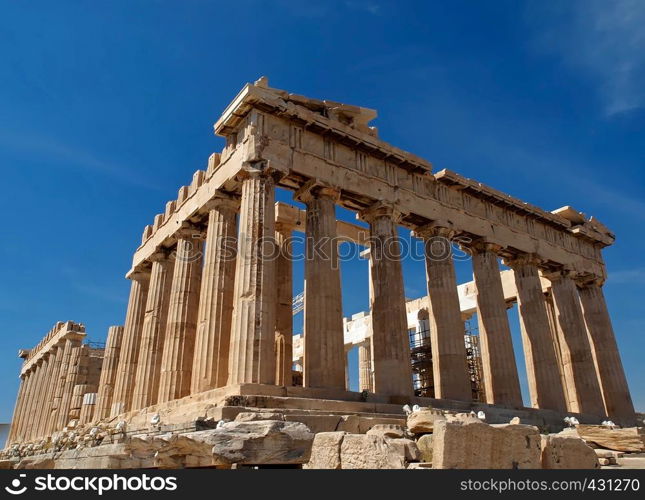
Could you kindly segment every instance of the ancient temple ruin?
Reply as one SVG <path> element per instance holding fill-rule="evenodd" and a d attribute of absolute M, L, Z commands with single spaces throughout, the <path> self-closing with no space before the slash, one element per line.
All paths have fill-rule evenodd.
<path fill-rule="evenodd" d="M 569 207 L 549 212 L 448 170 L 433 172 L 430 162 L 383 142 L 369 122 L 377 116 L 374 110 L 296 95 L 269 87 L 265 78 L 244 87 L 215 124 L 215 133 L 227 139 L 224 150 L 209 157 L 207 170 L 197 172 L 145 229 L 127 275 L 131 288 L 124 326 L 111 327 L 104 351 L 83 344 L 84 327 L 71 322 L 58 324 L 35 349 L 21 354 L 25 359 L 9 443 L 34 442 L 73 425 L 90 426 L 100 422 L 126 422 L 130 433 L 150 428 L 153 416 L 159 430 L 195 429 L 197 420 L 227 418 L 240 408 L 285 408 L 312 421 L 307 411 L 385 419 L 400 416 L 402 403 L 415 403 L 441 408 L 514 410 L 530 421 L 558 421 L 570 414 L 594 424 L 605 418 L 632 425 L 635 415 L 602 289 L 607 273 L 601 250 L 614 242 L 614 236 L 602 223 Z M 370 311 L 348 319 L 343 317 L 337 243 L 340 238 L 364 247 L 369 262 Z M 397 231 L 402 225 L 425 243 L 428 296 L 406 303 Z M 294 231 L 304 232 L 308 242 L 304 268 L 304 332 L 294 337 L 290 237 Z M 508 304 L 517 302 L 531 403 L 524 409 L 507 310 Z M 457 286 L 451 250 L 454 241 L 472 256 L 474 282 Z M 359 346 L 360 392 L 348 391 L 346 368 L 348 348 Z M 336 220 L 336 205 L 353 211 L 368 228 Z M 275 201 L 276 188 L 288 189 L 306 210 Z M 478 333 L 468 345 L 464 322 L 477 312 Z M 194 408 L 192 420 L 177 408 Z M 512 269 L 501 272 L 500 261 Z"/>

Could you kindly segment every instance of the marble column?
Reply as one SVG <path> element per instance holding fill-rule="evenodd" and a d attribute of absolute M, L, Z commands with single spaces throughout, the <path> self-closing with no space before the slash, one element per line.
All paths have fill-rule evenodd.
<path fill-rule="evenodd" d="M 139 356 L 143 321 L 149 285 L 150 275 L 149 271 L 134 271 L 130 277 L 132 283 L 125 322 L 120 357 L 118 366 L 111 411 L 113 417 L 130 410 L 136 378 L 136 370 Z"/>
<path fill-rule="evenodd" d="M 368 339 L 358 346 L 358 355 L 359 377 L 359 391 L 366 391 L 373 392 L 372 381 L 371 356 L 371 343 L 370 339 Z"/>
<path fill-rule="evenodd" d="M 633 425 L 635 418 L 635 412 L 620 356 L 615 336 L 600 281 L 596 280 L 587 280 L 579 284 L 579 295 L 588 332 L 590 338 L 600 385 L 605 404 L 607 415 L 618 422 L 623 422 L 629 425 Z"/>
<path fill-rule="evenodd" d="M 166 335 L 166 330 L 174 264 L 167 250 L 159 250 L 149 258 L 152 262 L 150 283 L 147 297 L 142 329 L 142 336 L 132 405 L 133 409 L 145 408 L 157 403 L 161 373 L 161 363 Z"/>
<path fill-rule="evenodd" d="M 21 410 L 25 400 L 26 375 L 21 373 L 19 387 L 11 423 L 11 428 L 7 440 L 7 445 L 12 444 L 15 440 L 17 430 L 19 426 Z"/>
<path fill-rule="evenodd" d="M 63 428 L 58 426 L 59 418 L 59 414 L 67 377 L 69 373 L 71 357 L 73 349 L 81 345 L 81 340 L 69 338 L 65 340 L 64 344 L 61 348 L 61 364 L 57 375 L 55 375 L 55 389 L 53 395 L 52 410 L 48 419 L 47 429 L 47 433 L 50 434 Z"/>
<path fill-rule="evenodd" d="M 240 226 L 238 244 L 238 253 L 235 276 L 234 305 L 229 362 L 229 376 L 228 385 L 248 383 L 274 384 L 276 371 L 275 350 L 275 315 L 276 311 L 275 274 L 275 210 L 274 201 L 275 181 L 262 163 L 247 165 L 241 173 L 242 179 L 242 195 L 240 213 Z"/>
<path fill-rule="evenodd" d="M 293 295 L 293 267 L 291 238 L 294 225 L 279 221 L 276 225 L 276 242 L 279 252 L 276 262 L 276 269 L 277 291 L 275 340 L 276 344 L 276 385 L 288 387 L 292 385 L 293 345 L 293 311 L 292 307 Z"/>
<path fill-rule="evenodd" d="M 63 429 L 69 423 L 70 417 L 70 413 L 75 386 L 79 384 L 79 379 L 82 374 L 83 368 L 86 363 L 85 359 L 88 355 L 87 347 L 80 344 L 80 346 L 72 348 L 69 364 L 69 370 L 65 382 L 60 406 L 57 413 L 58 423 L 58 429 Z"/>
<path fill-rule="evenodd" d="M 469 246 L 472 256 L 474 277 L 477 289 L 477 309 L 484 384 L 487 403 L 518 407 L 523 406 L 518 373 L 513 347 L 511 333 L 498 262 L 498 253 L 501 247 L 485 242 L 478 242 Z"/>
<path fill-rule="evenodd" d="M 46 436 L 48 433 L 48 424 L 51 413 L 54 400 L 54 394 L 57 380 L 56 380 L 62 360 L 63 351 L 62 346 L 56 345 L 51 347 L 49 354 L 49 361 L 46 382 L 44 386 L 43 403 L 42 409 L 38 415 L 38 436 Z"/>
<path fill-rule="evenodd" d="M 372 286 L 371 292 L 372 346 L 373 389 L 376 394 L 410 397 L 413 393 L 410 352 L 408 335 L 406 305 L 400 255 L 400 245 L 398 239 L 397 225 L 400 215 L 391 207 L 380 202 L 361 213 L 361 218 L 370 224 L 370 274 Z"/>
<path fill-rule="evenodd" d="M 345 389 L 345 370 L 342 301 L 337 242 L 335 204 L 340 194 L 337 189 L 308 183 L 296 193 L 295 198 L 306 204 L 305 263 L 303 355 L 303 386 L 308 387 L 324 387 Z"/>
<path fill-rule="evenodd" d="M 589 414 L 599 416 L 605 416 L 605 410 L 585 323 L 576 286 L 569 272 L 563 271 L 546 273 L 545 276 L 552 282 L 552 293 L 556 312 L 557 328 L 565 378 L 567 384 L 568 410 L 572 412 Z"/>
<path fill-rule="evenodd" d="M 466 401 L 472 400 L 472 392 L 466 362 L 465 333 L 464 322 L 462 321 L 455 274 L 451 241 L 455 232 L 447 227 L 431 224 L 417 229 L 415 234 L 424 239 L 427 286 L 429 302 L 429 320 L 433 363 L 434 397 L 439 398 Z"/>
<path fill-rule="evenodd" d="M 188 226 L 179 230 L 175 260 L 167 319 L 165 339 L 162 357 L 158 399 L 159 403 L 180 399 L 190 394 L 198 310 L 203 252 L 203 232 L 196 227 Z"/>
<path fill-rule="evenodd" d="M 23 431 L 24 439 L 29 440 L 35 438 L 36 422 L 35 417 L 41 404 L 42 388 L 43 380 L 45 377 L 45 370 L 42 366 L 46 363 L 42 357 L 35 363 L 34 376 L 34 382 L 30 390 L 30 403 L 26 415 L 25 424 Z"/>
<path fill-rule="evenodd" d="M 196 345 L 192 373 L 191 393 L 198 393 L 226 385 L 228 378 L 228 364 L 233 307 L 233 298 L 237 249 L 237 223 L 236 219 L 239 201 L 223 194 L 219 194 L 204 207 L 208 210 L 208 222 L 197 323 Z"/>
<path fill-rule="evenodd" d="M 533 255 L 522 254 L 505 260 L 505 264 L 513 269 L 517 293 L 518 309 L 529 391 L 531 400 L 531 406 L 535 408 L 548 409 L 564 412 L 567 410 L 565 396 L 562 384 L 556 347 L 553 340 L 547 306 L 540 279 L 538 265 L 540 261 Z"/>
<path fill-rule="evenodd" d="M 96 420 L 101 420 L 109 417 L 112 403 L 112 399 L 114 392 L 114 386 L 116 379 L 124 330 L 124 326 L 110 326 L 108 332 L 107 339 L 100 379 L 95 411 L 94 414 Z"/>
<path fill-rule="evenodd" d="M 25 422 L 31 402 L 31 389 L 34 382 L 34 371 L 32 366 L 24 375 L 25 379 L 24 396 L 23 395 L 24 400 L 20 409 L 19 417 L 17 420 L 14 439 L 18 442 L 24 441 L 24 432 Z"/>

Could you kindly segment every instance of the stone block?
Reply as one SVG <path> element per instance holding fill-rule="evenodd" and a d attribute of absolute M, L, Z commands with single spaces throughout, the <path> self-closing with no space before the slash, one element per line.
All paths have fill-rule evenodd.
<path fill-rule="evenodd" d="M 310 459 L 305 468 L 312 469 L 341 469 L 341 458 L 340 456 L 341 444 L 346 433 L 344 432 L 323 432 L 315 435 L 312 446 Z"/>
<path fill-rule="evenodd" d="M 433 434 L 432 451 L 432 459 L 433 467 L 439 469 L 535 469 L 540 468 L 540 435 L 536 427 L 521 425 L 509 425 L 491 426 L 475 419 L 471 420 L 437 420 Z"/>
<path fill-rule="evenodd" d="M 615 429 L 610 429 L 606 427 L 597 425 L 578 425 L 576 428 L 577 434 L 588 443 L 607 449 L 625 452 L 645 452 L 645 429 L 635 427 Z"/>
<path fill-rule="evenodd" d="M 441 411 L 430 408 L 426 409 L 425 408 L 408 415 L 407 422 L 407 426 L 410 431 L 415 434 L 432 433 L 434 428 L 435 421 L 440 420 L 445 420 L 446 418 Z"/>
<path fill-rule="evenodd" d="M 434 438 L 432 434 L 423 434 L 417 441 L 417 445 L 420 451 L 421 455 L 421 459 L 425 462 L 432 462 L 433 446 L 433 440 Z"/>
<path fill-rule="evenodd" d="M 404 428 L 398 425 L 386 424 L 377 424 L 372 427 L 366 434 L 371 435 L 381 436 L 385 438 L 405 438 L 405 432 Z"/>
<path fill-rule="evenodd" d="M 596 469 L 600 467 L 596 453 L 581 439 L 565 433 L 566 434 L 551 434 L 542 436 L 541 441 L 541 461 L 543 469 Z"/>
<path fill-rule="evenodd" d="M 341 444 L 341 469 L 405 469 L 408 458 L 412 459 L 418 457 L 418 449 L 413 441 L 406 439 L 388 439 L 380 436 L 368 435 L 346 434 Z"/>

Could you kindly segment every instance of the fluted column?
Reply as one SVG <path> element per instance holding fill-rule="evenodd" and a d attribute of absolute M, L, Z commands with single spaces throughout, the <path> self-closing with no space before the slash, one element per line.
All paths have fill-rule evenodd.
<path fill-rule="evenodd" d="M 152 264 L 150 281 L 142 329 L 142 337 L 137 368 L 137 373 L 132 405 L 133 409 L 140 409 L 156 404 L 159 393 L 159 386 L 161 374 L 161 364 L 166 335 L 166 330 L 174 264 L 167 250 L 160 250 L 150 257 Z"/>
<path fill-rule="evenodd" d="M 371 354 L 371 342 L 369 339 L 358 346 L 359 383 L 359 391 L 366 391 L 373 392 L 372 383 Z"/>
<path fill-rule="evenodd" d="M 119 358 L 119 366 L 114 387 L 114 394 L 112 398 L 112 407 L 110 411 L 110 416 L 114 417 L 131 409 L 138 363 L 139 359 L 139 350 L 141 346 L 141 334 L 143 327 L 143 321 L 150 282 L 150 273 L 146 271 L 136 271 L 129 276 L 132 282 L 123 332 L 123 340 L 121 346 L 121 354 Z"/>
<path fill-rule="evenodd" d="M 64 392 L 66 385 L 66 381 L 69 374 L 71 358 L 73 349 L 81 345 L 81 341 L 77 339 L 67 338 L 62 349 L 61 358 L 61 362 L 58 374 L 54 376 L 55 380 L 55 388 L 53 396 L 52 409 L 48 422 L 48 433 L 50 434 L 55 431 L 63 428 L 59 427 L 60 415 L 60 410 Z"/>
<path fill-rule="evenodd" d="M 159 403 L 182 398 L 190 394 L 196 330 L 203 254 L 203 232 L 195 227 L 184 227 L 177 234 L 177 245 L 167 318 L 166 333 L 162 358 L 158 400 Z"/>
<path fill-rule="evenodd" d="M 107 339 L 101 373 L 94 417 L 95 420 L 101 420 L 110 416 L 110 413 L 114 391 L 114 386 L 116 379 L 124 330 L 124 326 L 110 326 L 108 332 Z"/>
<path fill-rule="evenodd" d="M 517 293 L 518 308 L 529 391 L 531 400 L 531 406 L 535 408 L 550 409 L 564 412 L 567 408 L 560 372 L 556 348 L 553 339 L 546 301 L 539 275 L 538 265 L 539 261 L 535 256 L 523 254 L 510 259 L 504 260 L 506 264 L 513 269 Z"/>
<path fill-rule="evenodd" d="M 279 253 L 276 262 L 276 281 L 277 291 L 275 340 L 276 344 L 276 385 L 287 386 L 292 386 L 293 344 L 293 310 L 292 306 L 293 298 L 293 269 L 291 237 L 294 225 L 281 222 L 276 224 L 276 242 Z"/>
<path fill-rule="evenodd" d="M 33 399 L 33 388 L 36 378 L 34 366 L 33 365 L 25 375 L 26 379 L 26 384 L 24 392 L 24 402 L 20 411 L 20 415 L 16 429 L 15 440 L 19 442 L 26 440 L 26 426 L 29 420 L 29 412 Z"/>
<path fill-rule="evenodd" d="M 306 248 L 305 263 L 303 357 L 303 386 L 308 387 L 327 387 L 345 389 L 344 341 L 341 288 L 338 258 L 335 205 L 340 193 L 335 189 L 308 183 L 296 193 L 295 197 L 306 204 Z"/>
<path fill-rule="evenodd" d="M 31 388 L 30 404 L 27 410 L 25 426 L 23 431 L 25 440 L 32 440 L 35 436 L 37 425 L 36 416 L 40 407 L 42 406 L 42 385 L 43 385 L 46 373 L 46 362 L 43 356 L 35 364 L 34 382 Z"/>
<path fill-rule="evenodd" d="M 239 204 L 237 200 L 227 196 L 220 194 L 205 205 L 209 214 L 198 312 L 196 344 L 192 373 L 191 393 L 197 393 L 226 385 L 228 378 L 228 364 L 233 307 L 233 299 L 237 245 L 237 226 L 236 217 Z"/>
<path fill-rule="evenodd" d="M 132 283 L 126 316 L 121 350 L 111 410 L 111 416 L 116 416 L 130 410 L 136 378 L 136 367 L 139 356 L 143 321 L 149 285 L 150 273 L 146 271 L 134 271 L 130 277 Z"/>
<path fill-rule="evenodd" d="M 57 345 L 52 347 L 48 355 L 49 359 L 47 372 L 42 403 L 42 408 L 39 412 L 38 417 L 38 436 L 43 436 L 47 435 L 49 419 L 52 410 L 56 380 L 60 367 L 62 359 L 62 347 Z"/>
<path fill-rule="evenodd" d="M 466 364 L 465 331 L 459 303 L 451 242 L 454 232 L 447 227 L 432 224 L 416 229 L 416 235 L 424 239 L 427 285 L 429 301 L 429 316 L 433 366 L 433 374 L 435 393 L 433 397 L 466 401 L 472 400 L 472 392 Z"/>
<path fill-rule="evenodd" d="M 478 242 L 469 246 L 472 256 L 474 277 L 477 289 L 477 307 L 480 343 L 486 402 L 490 404 L 498 404 L 519 407 L 523 406 L 518 373 L 513 347 L 511 333 L 498 262 L 498 253 L 501 247 L 485 242 Z"/>
<path fill-rule="evenodd" d="M 557 327 L 565 378 L 567 384 L 568 408 L 570 412 L 585 413 L 600 416 L 605 415 L 605 410 L 585 323 L 576 286 L 569 272 L 565 271 L 544 274 L 552 283 L 553 300 L 556 312 Z"/>
<path fill-rule="evenodd" d="M 20 379 L 19 387 L 11 423 L 11 426 L 7 441 L 7 445 L 11 444 L 14 442 L 19 424 L 20 418 L 21 409 L 24 404 L 25 398 L 26 378 L 25 374 L 21 374 Z"/>
<path fill-rule="evenodd" d="M 372 286 L 371 310 L 372 324 L 372 354 L 373 388 L 375 393 L 380 394 L 402 396 L 411 396 L 413 392 L 410 351 L 408 338 L 406 305 L 397 228 L 397 223 L 400 216 L 392 207 L 379 203 L 361 213 L 361 218 L 370 224 L 370 274 Z"/>
<path fill-rule="evenodd" d="M 598 373 L 598 377 L 608 416 L 618 421 L 625 422 L 632 426 L 635 419 L 635 412 L 617 345 L 615 336 L 600 281 L 594 280 L 588 280 L 579 284 L 579 294 L 583 310 L 584 317 L 591 342 Z"/>
<path fill-rule="evenodd" d="M 261 164 L 251 164 L 242 171 L 242 195 L 240 213 L 240 226 L 234 290 L 234 308 L 229 361 L 229 385 L 248 383 L 274 384 L 276 368 L 275 355 L 275 306 L 276 302 L 275 283 L 275 210 L 274 201 L 275 181 Z"/>
<path fill-rule="evenodd" d="M 21 400 L 12 424 L 12 432 L 10 442 L 17 442 L 22 441 L 23 437 L 22 430 L 24 426 L 25 417 L 27 409 L 30 403 L 30 387 L 33 380 L 33 371 L 30 370 L 22 375 L 22 394 Z"/>
<path fill-rule="evenodd" d="M 87 348 L 82 345 L 72 348 L 69 363 L 69 370 L 65 382 L 62 397 L 58 411 L 58 429 L 63 429 L 69 423 L 71 406 L 75 387 L 79 382 L 79 378 L 82 374 L 86 361 L 84 358 L 88 356 Z"/>

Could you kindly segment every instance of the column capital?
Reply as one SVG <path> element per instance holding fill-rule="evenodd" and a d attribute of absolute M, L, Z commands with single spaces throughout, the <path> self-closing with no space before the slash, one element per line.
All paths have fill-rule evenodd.
<path fill-rule="evenodd" d="M 205 235 L 204 229 L 190 222 L 184 221 L 179 229 L 178 228 L 174 235 L 177 239 L 200 240 L 206 236 Z"/>
<path fill-rule="evenodd" d="M 439 236 L 440 237 L 444 237 L 450 239 L 454 237 L 457 233 L 450 222 L 437 220 L 418 227 L 414 229 L 413 234 L 416 238 L 426 239 Z"/>
<path fill-rule="evenodd" d="M 293 198 L 304 203 L 306 203 L 315 198 L 325 198 L 330 199 L 336 204 L 340 198 L 340 189 L 315 179 L 310 179 L 294 193 Z"/>
<path fill-rule="evenodd" d="M 147 259 L 151 262 L 161 262 L 169 260 L 171 253 L 170 249 L 164 247 L 160 247 Z"/>
<path fill-rule="evenodd" d="M 235 212 L 235 214 L 238 210 L 240 205 L 240 201 L 239 197 L 220 191 L 217 191 L 213 197 L 209 201 L 204 204 L 203 209 L 209 212 L 213 210 Z"/>
<path fill-rule="evenodd" d="M 575 280 L 577 277 L 577 273 L 572 269 L 568 267 L 563 267 L 555 269 L 542 269 L 542 275 L 547 279 L 553 283 L 559 281 L 564 278 Z"/>
<path fill-rule="evenodd" d="M 602 287 L 606 281 L 604 277 L 599 277 L 595 275 L 591 274 L 580 274 L 575 277 L 576 285 L 580 288 Z"/>
<path fill-rule="evenodd" d="M 127 278 L 134 281 L 144 281 L 149 280 L 150 276 L 150 270 L 145 268 L 141 268 L 135 270 L 128 275 Z"/>
<path fill-rule="evenodd" d="M 460 242 L 460 246 L 474 253 L 480 253 L 491 252 L 499 255 L 504 247 L 498 244 L 492 242 L 483 238 L 479 239 L 476 239 L 470 242 Z"/>
<path fill-rule="evenodd" d="M 256 161 L 247 161 L 243 162 L 242 167 L 235 176 L 237 181 L 243 181 L 250 178 L 259 177 L 265 177 L 272 180 L 274 182 L 276 182 L 285 175 L 282 171 L 276 169 L 270 166 L 270 162 L 266 160 L 258 160 Z"/>
<path fill-rule="evenodd" d="M 379 218 L 388 218 L 392 220 L 396 223 L 400 221 L 404 214 L 395 208 L 393 204 L 381 201 L 379 201 L 357 213 L 357 219 L 370 223 Z"/>
<path fill-rule="evenodd" d="M 510 255 L 503 257 L 503 264 L 513 269 L 521 266 L 528 265 L 532 265 L 538 267 L 543 264 L 544 260 L 534 253 L 515 252 Z"/>

